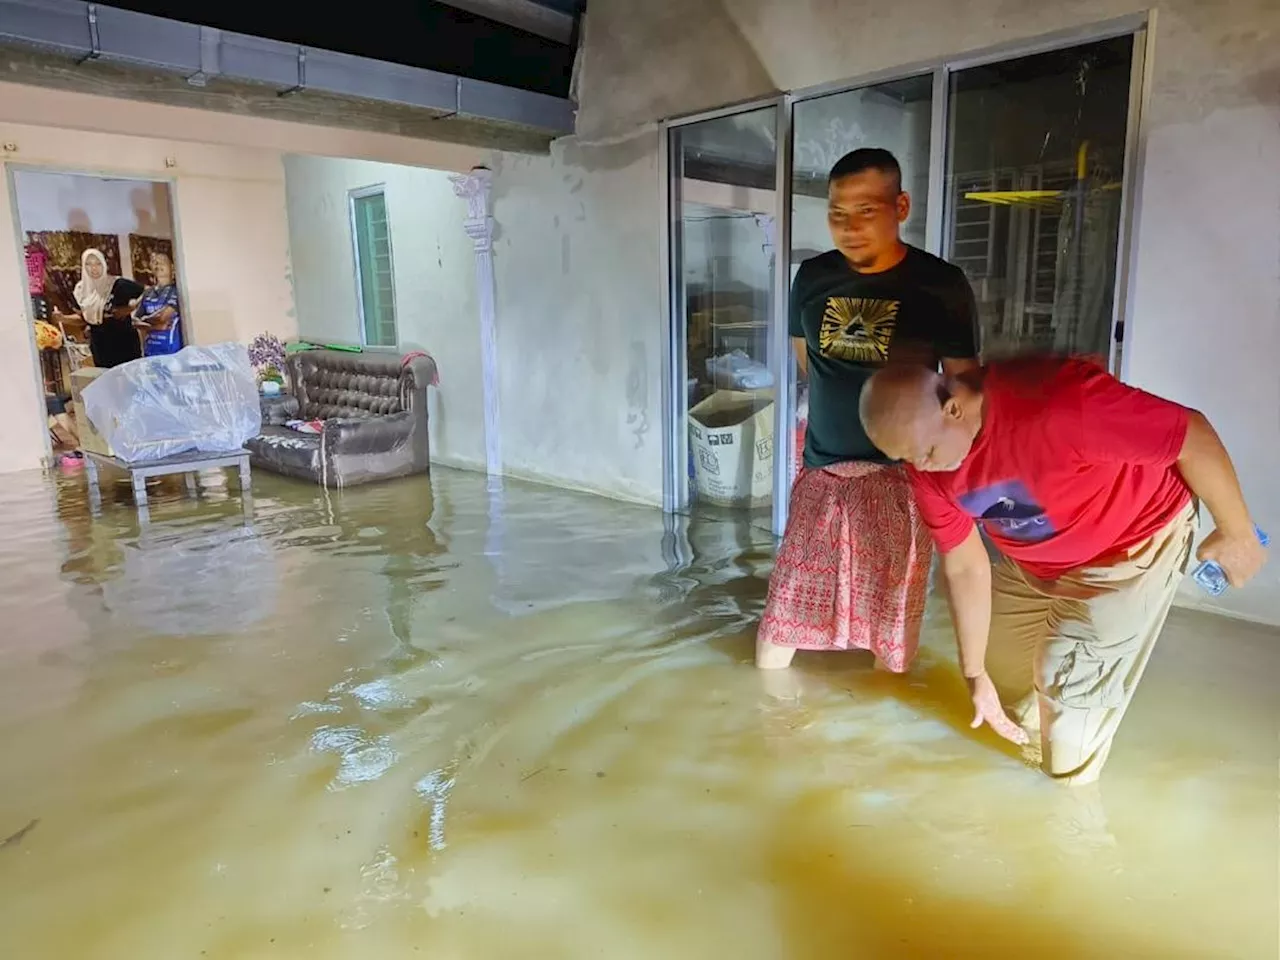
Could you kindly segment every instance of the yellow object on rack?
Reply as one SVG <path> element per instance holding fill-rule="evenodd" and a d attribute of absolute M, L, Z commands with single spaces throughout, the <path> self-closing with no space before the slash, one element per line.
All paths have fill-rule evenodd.
<path fill-rule="evenodd" d="M 1050 207 L 1060 202 L 1069 194 L 1076 193 L 1072 190 L 1010 190 L 1008 191 L 973 191 L 964 193 L 964 199 L 1001 205 L 1011 206 L 1016 204 L 1045 207 Z M 1087 160 L 1089 144 L 1086 140 L 1077 150 L 1076 167 L 1077 190 L 1081 189 L 1087 177 Z M 1122 182 L 1111 182 L 1095 188 L 1101 190 L 1115 190 L 1121 188 Z"/>
<path fill-rule="evenodd" d="M 1046 207 L 1060 202 L 1071 191 L 1059 190 L 1014 190 L 1010 191 L 981 191 L 965 192 L 964 199 L 1003 205 L 1021 204 Z M 1103 185 L 1095 189 L 1106 190 L 1120 189 L 1122 183 L 1116 182 Z"/>

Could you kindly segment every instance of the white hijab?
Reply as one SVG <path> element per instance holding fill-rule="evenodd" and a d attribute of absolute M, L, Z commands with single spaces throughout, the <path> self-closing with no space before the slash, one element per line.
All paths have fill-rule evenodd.
<path fill-rule="evenodd" d="M 81 259 L 81 276 L 74 288 L 74 296 L 82 311 L 86 322 L 92 325 L 100 325 L 103 321 L 105 308 L 111 296 L 116 278 L 108 274 L 105 256 L 96 248 L 88 248 L 83 253 Z M 93 256 L 102 264 L 102 275 L 96 279 L 92 278 L 87 269 L 88 261 Z"/>

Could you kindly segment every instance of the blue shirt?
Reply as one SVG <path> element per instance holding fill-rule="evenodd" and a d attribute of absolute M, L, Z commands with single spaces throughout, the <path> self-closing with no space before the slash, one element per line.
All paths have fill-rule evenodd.
<path fill-rule="evenodd" d="M 144 343 L 144 356 L 151 356 L 172 354 L 181 350 L 183 346 L 180 324 L 178 293 L 176 283 L 161 287 L 149 287 L 144 291 L 136 311 L 137 316 L 145 317 L 158 312 L 167 307 L 171 307 L 174 313 L 168 329 L 151 329 L 146 335 Z"/>

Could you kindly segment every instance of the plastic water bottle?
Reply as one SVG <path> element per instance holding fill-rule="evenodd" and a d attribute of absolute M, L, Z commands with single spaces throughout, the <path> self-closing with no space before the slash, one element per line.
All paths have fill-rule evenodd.
<path fill-rule="evenodd" d="M 1226 575 L 1219 564 L 1212 560 L 1207 560 L 1200 563 L 1195 569 L 1192 574 L 1194 581 L 1211 596 L 1218 596 L 1225 592 L 1229 585 Z M 1255 532 L 1261 544 L 1264 548 L 1269 546 L 1269 536 L 1255 524 Z"/>

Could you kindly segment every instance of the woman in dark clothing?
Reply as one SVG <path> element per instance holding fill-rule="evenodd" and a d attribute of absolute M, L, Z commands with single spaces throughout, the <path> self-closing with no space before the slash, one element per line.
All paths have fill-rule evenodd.
<path fill-rule="evenodd" d="M 130 280 L 108 274 L 105 257 L 99 250 L 91 248 L 83 252 L 81 276 L 73 291 L 82 316 L 88 327 L 90 347 L 95 366 L 110 368 L 142 357 L 141 341 L 133 325 L 131 314 L 134 303 L 142 294 L 144 287 Z"/>

